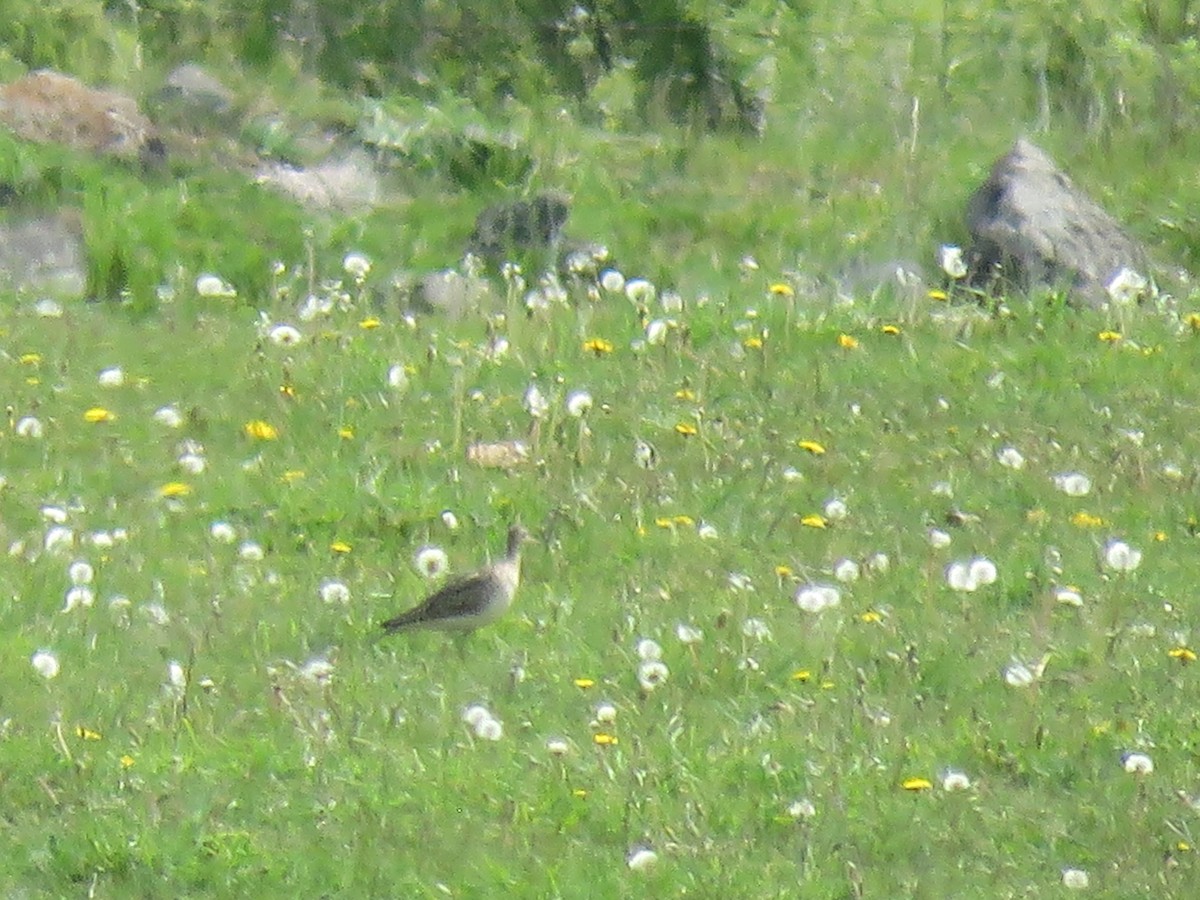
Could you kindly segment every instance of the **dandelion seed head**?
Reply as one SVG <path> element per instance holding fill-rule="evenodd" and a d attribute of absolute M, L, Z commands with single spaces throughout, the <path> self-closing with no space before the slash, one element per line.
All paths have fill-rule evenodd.
<path fill-rule="evenodd" d="M 1062 871 L 1062 882 L 1065 888 L 1072 890 L 1082 890 L 1088 888 L 1090 884 L 1090 879 L 1087 871 L 1076 868 L 1064 868 Z"/>
<path fill-rule="evenodd" d="M 112 388 L 121 387 L 125 381 L 124 371 L 118 366 L 107 368 L 101 371 L 98 376 L 98 382 L 101 387 Z"/>
<path fill-rule="evenodd" d="M 638 681 L 643 691 L 649 693 L 667 680 L 669 676 L 669 669 L 661 660 L 655 659 L 641 661 L 637 671 Z"/>
<path fill-rule="evenodd" d="M 221 521 L 217 521 L 210 524 L 209 532 L 212 539 L 220 543 L 231 544 L 237 539 L 237 531 L 235 527 L 227 522 Z"/>
<path fill-rule="evenodd" d="M 1142 553 L 1121 540 L 1112 540 L 1103 549 L 1103 560 L 1106 567 L 1118 572 L 1130 572 L 1138 568 L 1142 559 Z"/>
<path fill-rule="evenodd" d="M 254 562 L 263 560 L 265 557 L 265 552 L 261 545 L 253 541 L 244 541 L 240 546 L 238 552 L 241 559 L 245 561 Z"/>
<path fill-rule="evenodd" d="M 840 521 L 845 519 L 848 514 L 848 508 L 845 502 L 837 497 L 826 502 L 823 508 L 825 518 L 831 521 Z"/>
<path fill-rule="evenodd" d="M 997 452 L 996 457 L 999 463 L 1008 468 L 1015 470 L 1023 469 L 1026 463 L 1024 456 L 1015 447 L 1007 446 Z"/>
<path fill-rule="evenodd" d="M 1092 486 L 1090 478 L 1082 473 L 1071 472 L 1059 474 L 1053 477 L 1053 482 L 1058 490 L 1069 496 L 1076 497 L 1086 496 L 1090 491 Z"/>
<path fill-rule="evenodd" d="M 566 407 L 570 416 L 577 418 L 581 418 L 591 410 L 593 405 L 593 397 L 587 390 L 579 390 L 569 394 L 566 401 Z"/>
<path fill-rule="evenodd" d="M 357 281 L 362 281 L 370 273 L 372 266 L 370 259 L 364 254 L 356 252 L 349 252 L 343 259 L 343 271 Z"/>
<path fill-rule="evenodd" d="M 643 638 L 638 641 L 635 652 L 639 659 L 643 661 L 659 660 L 662 656 L 662 648 L 655 640 L 648 638 Z"/>
<path fill-rule="evenodd" d="M 942 529 L 930 528 L 927 533 L 927 538 L 931 546 L 936 549 L 942 549 L 950 545 L 952 538 L 950 534 Z"/>
<path fill-rule="evenodd" d="M 693 645 L 702 642 L 703 638 L 703 634 L 701 630 L 693 625 L 685 623 L 679 623 L 676 628 L 676 636 L 680 642 L 689 645 Z"/>
<path fill-rule="evenodd" d="M 43 541 L 43 547 L 46 553 L 54 555 L 63 553 L 73 548 L 75 544 L 75 534 L 73 530 L 63 525 L 55 525 L 46 531 Z"/>
<path fill-rule="evenodd" d="M 318 590 L 321 600 L 327 604 L 337 604 L 344 605 L 349 603 L 351 596 L 349 587 L 343 582 L 333 579 L 327 579 L 321 582 Z"/>
<path fill-rule="evenodd" d="M 567 755 L 570 750 L 570 744 L 563 738 L 556 737 L 546 740 L 546 749 L 549 754 L 556 757 L 561 757 Z"/>
<path fill-rule="evenodd" d="M 617 709 L 615 705 L 609 702 L 602 702 L 596 705 L 594 712 L 595 722 L 602 724 L 610 724 L 616 721 L 617 715 Z"/>
<path fill-rule="evenodd" d="M 1136 775 L 1147 775 L 1153 773 L 1154 769 L 1154 764 L 1152 759 L 1148 754 L 1138 751 L 1123 754 L 1122 762 L 1124 770 L 1128 773 Z"/>
<path fill-rule="evenodd" d="M 965 277 L 968 272 L 962 249 L 955 245 L 942 245 L 939 249 L 939 265 L 943 272 L 952 279 L 959 280 Z"/>
<path fill-rule="evenodd" d="M 386 381 L 390 388 L 397 391 L 404 391 L 409 386 L 409 378 L 405 366 L 401 364 L 394 364 L 387 370 Z"/>
<path fill-rule="evenodd" d="M 798 820 L 805 820 L 813 818 L 816 814 L 816 808 L 814 803 L 808 798 L 801 798 L 788 805 L 787 812 L 792 818 Z"/>
<path fill-rule="evenodd" d="M 272 326 L 266 335 L 271 343 L 277 346 L 293 346 L 302 342 L 303 337 L 300 331 L 292 325 L 283 323 Z"/>
<path fill-rule="evenodd" d="M 847 558 L 843 558 L 834 566 L 833 573 L 837 580 L 844 583 L 852 583 L 859 579 L 861 570 L 859 564 L 855 561 Z"/>
<path fill-rule="evenodd" d="M 949 792 L 963 791 L 968 790 L 971 786 L 971 780 L 965 773 L 955 770 L 947 770 L 942 777 L 942 787 L 944 791 Z"/>
<path fill-rule="evenodd" d="M 53 679 L 59 674 L 60 668 L 59 661 L 55 654 L 47 650 L 38 650 L 31 656 L 31 664 L 38 675 L 47 680 Z"/>
<path fill-rule="evenodd" d="M 503 725 L 501 721 L 493 717 L 490 714 L 478 722 L 473 729 L 476 736 L 482 740 L 494 742 L 500 741 L 503 737 Z"/>
<path fill-rule="evenodd" d="M 613 293 L 618 293 L 623 291 L 625 287 L 625 279 L 621 272 L 615 269 L 606 269 L 601 273 L 600 280 L 600 285 L 606 292 Z"/>
<path fill-rule="evenodd" d="M 17 421 L 14 427 L 14 432 L 18 437 L 33 440 L 37 440 L 42 438 L 44 433 L 44 428 L 40 420 L 32 416 L 24 416 Z"/>
<path fill-rule="evenodd" d="M 524 396 L 524 407 L 527 413 L 534 419 L 541 419 L 545 417 L 549 409 L 549 402 L 536 384 L 532 384 L 527 389 Z"/>
<path fill-rule="evenodd" d="M 796 604 L 805 612 L 816 614 L 839 604 L 841 597 L 840 592 L 837 588 L 830 585 L 818 584 L 809 584 L 800 587 L 796 592 L 795 599 Z"/>
<path fill-rule="evenodd" d="M 772 636 L 771 627 L 760 618 L 751 617 L 744 620 L 742 624 L 742 632 L 744 636 L 753 640 L 762 641 L 770 640 Z"/>
<path fill-rule="evenodd" d="M 428 545 L 419 549 L 414 558 L 414 565 L 419 573 L 428 580 L 432 580 L 442 576 L 448 570 L 448 557 L 444 550 L 436 546 Z"/>

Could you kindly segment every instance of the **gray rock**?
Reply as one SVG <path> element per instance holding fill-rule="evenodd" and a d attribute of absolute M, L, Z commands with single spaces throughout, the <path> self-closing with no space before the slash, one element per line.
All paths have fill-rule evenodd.
<path fill-rule="evenodd" d="M 362 150 L 352 150 L 342 155 L 328 159 L 315 166 L 302 168 L 276 162 L 269 162 L 259 167 L 255 174 L 258 182 L 272 187 L 294 198 L 306 206 L 318 209 L 351 211 L 368 208 L 375 204 L 381 193 L 380 179 L 369 156 Z"/>
<path fill-rule="evenodd" d="M 997 281 L 1024 291 L 1039 285 L 1069 290 L 1075 299 L 1096 307 L 1108 302 L 1107 286 L 1125 267 L 1148 276 L 1148 258 L 1143 248 L 1105 211 L 1076 187 L 1042 150 L 1022 138 L 994 166 L 989 177 L 967 202 L 966 220 L 972 239 L 968 254 L 972 282 L 980 286 L 994 287 Z"/>
<path fill-rule="evenodd" d="M 60 214 L 0 222 L 0 291 L 47 296 L 62 300 L 80 299 L 85 295 L 87 278 L 85 248 L 78 222 L 65 215 Z"/>
<path fill-rule="evenodd" d="M 530 201 L 519 201 L 497 204 L 482 211 L 477 218 L 467 249 L 471 253 L 493 262 L 501 262 L 510 254 L 557 248 L 562 238 L 562 230 L 570 211 L 568 198 L 561 193 L 548 192 L 536 195 Z"/>
<path fill-rule="evenodd" d="M 233 103 L 233 93 L 203 67 L 193 63 L 185 63 L 172 70 L 167 78 L 160 96 L 181 105 L 195 108 L 199 112 L 223 117 L 231 111 Z"/>

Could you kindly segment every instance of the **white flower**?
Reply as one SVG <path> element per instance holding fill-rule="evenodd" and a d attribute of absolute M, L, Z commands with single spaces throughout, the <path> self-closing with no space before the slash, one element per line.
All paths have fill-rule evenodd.
<path fill-rule="evenodd" d="M 202 274 L 196 280 L 195 287 L 197 294 L 203 298 L 229 298 L 236 297 L 236 291 L 219 277 L 211 274 Z"/>
<path fill-rule="evenodd" d="M 943 271 L 951 278 L 956 280 L 964 278 L 967 274 L 967 268 L 961 247 L 953 245 L 942 245 L 939 250 L 939 264 Z"/>
<path fill-rule="evenodd" d="M 788 814 L 796 820 L 813 818 L 816 814 L 816 807 L 810 799 L 806 798 L 802 798 L 790 804 L 787 809 Z"/>
<path fill-rule="evenodd" d="M 676 626 L 676 633 L 677 637 L 682 643 L 690 645 L 700 643 L 703 639 L 703 634 L 700 629 L 691 624 L 681 623 Z"/>
<path fill-rule="evenodd" d="M 1146 775 L 1151 774 L 1154 770 L 1154 762 L 1148 754 L 1141 752 L 1129 752 L 1124 755 L 1122 759 L 1124 770 L 1128 773 L 1138 775 Z"/>
<path fill-rule="evenodd" d="M 183 416 L 175 406 L 167 405 L 156 410 L 152 417 L 155 422 L 169 428 L 178 428 L 182 426 L 183 422 Z"/>
<path fill-rule="evenodd" d="M 46 521 L 58 524 L 64 524 L 67 520 L 69 516 L 67 510 L 56 506 L 46 505 L 41 507 L 41 514 Z"/>
<path fill-rule="evenodd" d="M 668 330 L 668 324 L 665 320 L 659 319 L 655 319 L 648 322 L 645 331 L 647 345 L 661 345 L 665 344 Z"/>
<path fill-rule="evenodd" d="M 610 724 L 616 721 L 617 715 L 617 709 L 614 704 L 607 702 L 600 702 L 595 708 L 594 714 L 596 722 L 602 724 Z"/>
<path fill-rule="evenodd" d="M 625 286 L 625 295 L 631 302 L 645 306 L 650 304 L 656 299 L 656 287 L 646 279 L 636 278 L 628 280 Z"/>
<path fill-rule="evenodd" d="M 583 390 L 570 393 L 566 401 L 566 407 L 569 414 L 576 418 L 580 418 L 590 411 L 593 405 L 593 399 L 591 394 Z"/>
<path fill-rule="evenodd" d="M 643 691 L 650 692 L 667 680 L 669 676 L 669 668 L 658 659 L 645 660 L 639 665 L 637 675 L 639 683 Z"/>
<path fill-rule="evenodd" d="M 665 313 L 672 314 L 682 312 L 684 304 L 682 296 L 676 291 L 669 290 L 662 293 L 660 300 L 661 305 Z"/>
<path fill-rule="evenodd" d="M 662 656 L 662 649 L 660 645 L 652 639 L 646 638 L 639 640 L 636 646 L 636 653 L 639 659 L 643 661 L 649 661 L 660 660 Z"/>
<path fill-rule="evenodd" d="M 948 792 L 962 791 L 971 788 L 971 783 L 970 778 L 963 772 L 955 770 L 948 770 L 943 774 L 942 781 L 942 789 Z"/>
<path fill-rule="evenodd" d="M 197 475 L 203 473 L 206 468 L 206 461 L 204 456 L 196 453 L 185 453 L 178 458 L 177 463 L 182 471 L 191 475 Z"/>
<path fill-rule="evenodd" d="M 315 684 L 323 685 L 329 682 L 334 672 L 334 665 L 327 657 L 319 655 L 311 658 L 299 669 L 300 676 L 305 680 Z"/>
<path fill-rule="evenodd" d="M 319 585 L 319 595 L 322 601 L 327 604 L 348 604 L 351 597 L 350 590 L 346 584 L 334 579 L 326 579 Z"/>
<path fill-rule="evenodd" d="M 625 279 L 620 271 L 613 269 L 606 269 L 601 273 L 600 280 L 601 287 L 606 291 L 612 293 L 617 293 L 623 291 L 625 287 Z"/>
<path fill-rule="evenodd" d="M 36 672 L 45 679 L 49 680 L 54 678 L 59 674 L 60 668 L 57 657 L 51 652 L 46 650 L 39 650 L 31 656 L 31 663 Z"/>
<path fill-rule="evenodd" d="M 221 543 L 229 544 L 234 542 L 237 537 L 237 532 L 234 526 L 229 523 L 222 521 L 216 521 L 211 524 L 209 529 L 211 538 Z"/>
<path fill-rule="evenodd" d="M 119 367 L 110 367 L 101 371 L 98 376 L 98 382 L 101 387 L 113 388 L 122 386 L 125 380 L 123 370 Z"/>
<path fill-rule="evenodd" d="M 267 335 L 270 341 L 277 346 L 292 346 L 300 343 L 303 338 L 301 333 L 298 329 L 291 325 L 281 323 L 274 326 L 270 329 Z"/>
<path fill-rule="evenodd" d="M 785 482 L 795 482 L 803 480 L 803 474 L 796 468 L 792 466 L 788 466 L 781 471 L 781 476 Z"/>
<path fill-rule="evenodd" d="M 34 310 L 39 317 L 46 318 L 61 318 L 63 314 L 63 308 L 58 302 L 50 298 L 42 298 L 35 303 Z"/>
<path fill-rule="evenodd" d="M 1031 686 L 1043 675 L 1048 657 L 1044 657 L 1037 662 L 1025 663 L 1015 658 L 1003 671 L 1004 680 L 1010 686 L 1016 688 L 1026 688 Z"/>
<path fill-rule="evenodd" d="M 185 691 L 187 684 L 187 680 L 186 673 L 182 665 L 178 661 L 170 660 L 167 666 L 167 681 L 165 685 L 168 692 L 180 698 Z"/>
<path fill-rule="evenodd" d="M 369 273 L 371 269 L 371 260 L 363 254 L 355 252 L 351 252 L 346 255 L 343 260 L 343 270 L 354 279 L 361 282 Z"/>
<path fill-rule="evenodd" d="M 627 865 L 630 870 L 637 872 L 647 871 L 657 863 L 658 856 L 654 851 L 647 848 L 637 848 L 627 858 Z"/>
<path fill-rule="evenodd" d="M 18 420 L 14 426 L 15 433 L 18 437 L 36 440 L 42 438 L 44 432 L 44 428 L 40 420 L 32 416 L 25 416 Z"/>
<path fill-rule="evenodd" d="M 742 624 L 742 632 L 744 636 L 753 640 L 770 640 L 772 636 L 771 628 L 763 620 L 751 617 L 744 620 Z"/>
<path fill-rule="evenodd" d="M 94 578 L 94 569 L 88 562 L 81 560 L 77 560 L 70 565 L 68 569 L 68 575 L 73 585 L 86 585 L 91 583 Z"/>
<path fill-rule="evenodd" d="M 836 587 L 820 584 L 810 584 L 799 587 L 795 596 L 795 601 L 800 608 L 806 612 L 813 613 L 819 613 L 840 603 L 840 592 Z"/>
<path fill-rule="evenodd" d="M 150 603 L 143 606 L 142 611 L 152 623 L 158 626 L 163 627 L 170 623 L 170 615 L 161 603 Z"/>
<path fill-rule="evenodd" d="M 569 743 L 565 739 L 559 738 L 549 738 L 546 743 L 546 750 L 553 756 L 561 757 L 566 755 L 570 749 Z"/>
<path fill-rule="evenodd" d="M 524 406 L 529 415 L 533 418 L 538 419 L 544 418 L 549 409 L 549 403 L 536 384 L 528 386 L 524 396 Z"/>
<path fill-rule="evenodd" d="M 890 559 L 887 554 L 881 552 L 877 552 L 870 555 L 865 562 L 865 567 L 869 573 L 876 574 L 882 574 L 888 571 L 890 567 Z"/>
<path fill-rule="evenodd" d="M 952 538 L 949 533 L 941 529 L 931 528 L 927 534 L 928 541 L 933 548 L 937 549 L 941 549 L 950 545 Z"/>
<path fill-rule="evenodd" d="M 66 591 L 63 613 L 67 613 L 79 607 L 89 608 L 94 604 L 95 598 L 94 592 L 88 585 L 75 585 Z"/>
<path fill-rule="evenodd" d="M 982 557 L 978 557 L 969 562 L 969 576 L 978 586 L 984 586 L 992 584 L 997 580 L 998 574 L 995 564 L 989 559 Z"/>
<path fill-rule="evenodd" d="M 966 592 L 972 592 L 983 586 L 994 583 L 997 578 L 997 571 L 994 563 L 982 556 L 966 562 L 955 562 L 947 566 L 945 574 L 948 585 L 955 590 Z"/>
<path fill-rule="evenodd" d="M 480 739 L 495 742 L 501 740 L 503 736 L 503 726 L 501 721 L 489 715 L 480 721 L 474 726 L 475 735 Z"/>
<path fill-rule="evenodd" d="M 848 508 L 843 500 L 835 498 L 828 501 L 824 506 L 824 516 L 831 521 L 839 521 L 845 519 L 848 514 Z"/>
<path fill-rule="evenodd" d="M 1129 572 L 1135 570 L 1140 564 L 1142 557 L 1142 552 L 1119 540 L 1112 540 L 1104 547 L 1103 563 L 1109 568 L 1121 572 Z"/>
<path fill-rule="evenodd" d="M 408 387 L 409 381 L 408 375 L 404 365 L 400 364 L 393 364 L 388 370 L 386 378 L 388 384 L 393 390 L 402 391 Z"/>
<path fill-rule="evenodd" d="M 240 558 L 246 561 L 261 561 L 265 556 L 265 552 L 261 546 L 255 542 L 251 541 L 244 541 L 239 548 L 239 554 Z"/>
<path fill-rule="evenodd" d="M 1073 472 L 1054 475 L 1053 481 L 1057 489 L 1070 496 L 1075 497 L 1086 496 L 1090 491 L 1092 486 L 1090 478 L 1082 473 Z"/>
<path fill-rule="evenodd" d="M 1106 290 L 1112 302 L 1118 305 L 1129 305 L 1142 297 L 1149 287 L 1149 283 L 1142 275 L 1127 267 L 1122 267 L 1112 278 L 1106 286 Z"/>
<path fill-rule="evenodd" d="M 62 525 L 58 525 L 48 529 L 44 537 L 43 544 L 46 553 L 55 554 L 73 548 L 75 541 L 75 535 L 72 529 Z"/>
<path fill-rule="evenodd" d="M 730 589 L 735 592 L 748 592 L 754 590 L 752 582 L 749 576 L 743 573 L 737 572 L 730 572 L 727 576 L 727 582 Z"/>
<path fill-rule="evenodd" d="M 457 530 L 459 526 L 459 520 L 453 511 L 447 509 L 442 512 L 441 517 L 443 523 L 446 528 L 452 531 Z"/>
<path fill-rule="evenodd" d="M 1090 881 L 1088 873 L 1084 870 L 1076 868 L 1066 868 L 1062 870 L 1062 883 L 1067 889 L 1076 890 L 1082 890 L 1089 887 Z"/>
<path fill-rule="evenodd" d="M 1010 446 L 1006 446 L 997 452 L 997 460 L 1004 466 L 1016 470 L 1022 469 L 1025 465 L 1026 460 L 1019 450 Z"/>
<path fill-rule="evenodd" d="M 833 573 L 837 580 L 844 583 L 850 583 L 858 580 L 860 576 L 860 567 L 858 563 L 848 558 L 844 558 L 837 563 L 834 568 Z"/>
<path fill-rule="evenodd" d="M 421 548 L 414 557 L 414 564 L 419 573 L 425 578 L 431 580 L 439 577 L 445 573 L 448 567 L 448 556 L 440 547 L 429 545 Z"/>
<path fill-rule="evenodd" d="M 1057 587 L 1054 593 L 1054 597 L 1055 601 L 1061 604 L 1076 607 L 1082 607 L 1083 603 L 1083 599 L 1081 593 L 1076 589 L 1072 587 Z"/>
<path fill-rule="evenodd" d="M 474 704 L 465 708 L 462 714 L 462 721 L 474 730 L 482 720 L 484 720 L 492 717 L 488 709 L 484 706 L 480 704 Z"/>
<path fill-rule="evenodd" d="M 115 546 L 116 540 L 111 532 L 100 530 L 92 533 L 88 535 L 89 542 L 95 547 L 99 549 L 110 549 Z"/>

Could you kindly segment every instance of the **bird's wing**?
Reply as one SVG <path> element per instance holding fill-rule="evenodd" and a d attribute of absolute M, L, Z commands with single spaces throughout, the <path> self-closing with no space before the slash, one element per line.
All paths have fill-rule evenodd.
<path fill-rule="evenodd" d="M 476 574 L 451 581 L 418 606 L 383 623 L 382 628 L 391 631 L 415 624 L 468 616 L 479 613 L 486 604 L 485 590 L 482 584 L 486 576 Z"/>

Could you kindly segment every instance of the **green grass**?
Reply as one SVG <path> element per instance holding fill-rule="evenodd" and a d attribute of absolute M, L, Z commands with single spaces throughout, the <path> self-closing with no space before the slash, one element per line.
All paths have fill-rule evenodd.
<path fill-rule="evenodd" d="M 6 845 L 0 880 L 14 896 L 240 896 L 244 895 L 405 896 L 611 896 L 845 897 L 859 878 L 867 896 L 968 897 L 1056 896 L 1064 866 L 1088 869 L 1094 897 L 1190 896 L 1195 816 L 1175 795 L 1197 791 L 1195 669 L 1167 654 L 1192 640 L 1196 434 L 1191 421 L 1200 343 L 1169 314 L 1140 314 L 1114 343 L 1096 337 L 1115 323 L 1017 300 L 998 318 L 929 303 L 909 312 L 769 296 L 764 279 L 682 312 L 665 345 L 632 349 L 643 323 L 624 297 L 555 308 L 533 320 L 510 310 L 507 355 L 489 358 L 483 320 L 360 323 L 374 312 L 363 299 L 303 329 L 304 342 L 283 348 L 261 338 L 254 313 L 185 296 L 145 321 L 99 305 L 40 320 L 25 303 L 4 311 L 2 384 L 16 420 L 34 414 L 45 427 L 40 440 L 5 432 L 0 534 L 12 550 L 0 574 L 0 697 Z M 376 640 L 374 624 L 424 595 L 411 558 L 424 543 L 443 545 L 458 570 L 495 553 L 512 518 L 535 531 L 515 611 L 464 647 L 433 633 Z M 891 565 L 842 587 L 841 605 L 811 616 L 792 601 L 799 584 L 831 581 L 835 563 L 884 553 Z M 526 438 L 532 461 L 508 474 L 466 462 L 467 442 Z M 1000 579 L 970 595 L 949 590 L 943 567 L 978 554 L 995 561 Z M 647 636 L 660 642 L 671 677 L 649 694 L 638 687 L 636 643 Z M 95 606 L 62 612 L 74 559 L 95 566 Z M 1122 576 L 1099 566 L 1102 546 L 1116 536 L 1143 550 L 1142 566 Z M 43 505 L 65 508 L 75 548 L 45 553 Z M 505 725 L 501 741 L 476 740 L 460 715 L 480 701 Z M 1042 680 L 1025 691 L 1004 684 L 1005 665 L 1050 656 Z M 209 536 L 212 522 L 228 522 L 266 554 L 257 562 Z M 595 744 L 594 706 L 604 699 L 617 705 L 613 745 Z M 535 381 L 552 404 L 534 434 L 521 398 Z M 1077 469 L 1093 478 L 1089 496 L 1065 497 L 1050 477 Z M 175 462 L 184 438 L 202 443 L 206 471 L 183 475 Z M 586 388 L 596 401 L 582 423 L 565 414 L 565 395 Z M 1121 753 L 1140 747 L 1154 758 L 1151 776 L 1126 774 Z M 317 590 L 330 577 L 350 586 L 348 606 L 324 605 Z M 56 653 L 62 673 L 44 681 L 29 663 L 40 647 Z M 316 656 L 334 663 L 329 684 L 309 683 L 298 670 Z M 625 858 L 640 845 L 660 854 L 649 872 L 630 872 Z M 812 527 L 831 497 L 845 501 L 848 517 Z M 944 792 L 940 776 L 950 768 L 970 776 L 969 791 Z M 129 537 L 109 548 L 90 545 L 88 535 L 121 527 Z M 1055 604 L 1055 584 L 1078 586 L 1083 608 Z M 152 420 L 165 403 L 185 416 L 178 430 Z M 704 641 L 687 647 L 674 634 L 678 623 L 695 624 Z M 655 446 L 656 468 L 636 464 L 635 440 Z M 119 364 L 125 385 L 99 387 L 99 370 Z M 165 688 L 172 659 L 186 670 L 181 694 Z M 386 385 L 394 363 L 410 367 L 406 391 Z M 1025 455 L 1020 471 L 996 461 L 1005 445 Z M 742 633 L 751 616 L 770 626 L 770 641 Z M 797 822 L 787 808 L 808 797 L 817 815 Z M 291 303 L 264 301 L 273 320 L 292 320 Z M 274 441 L 246 436 L 255 419 L 277 429 Z M 930 547 L 930 526 L 953 534 L 949 549 Z M 582 350 L 591 336 L 613 342 L 609 356 Z M 753 591 L 732 590 L 729 573 L 748 575 Z M 546 751 L 550 737 L 569 742 L 563 758 Z M 911 777 L 930 779 L 931 791 L 905 791 Z M 159 496 L 174 481 L 190 486 L 186 496 Z M 145 610 L 156 602 L 170 615 L 161 626 Z M 113 414 L 108 422 L 83 420 L 97 406 Z M 947 525 L 952 510 L 979 518 Z"/>

